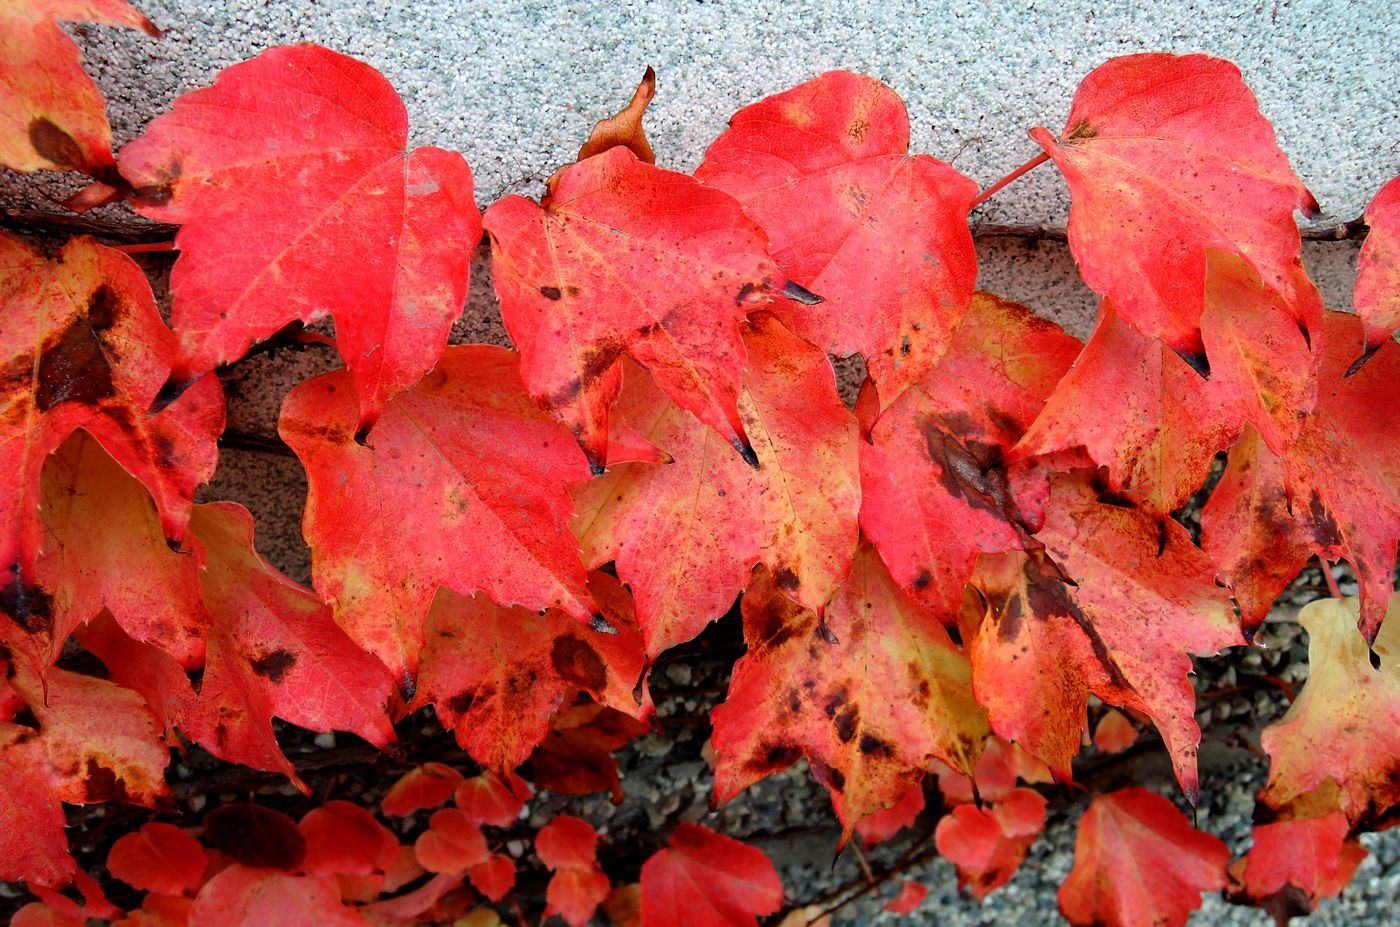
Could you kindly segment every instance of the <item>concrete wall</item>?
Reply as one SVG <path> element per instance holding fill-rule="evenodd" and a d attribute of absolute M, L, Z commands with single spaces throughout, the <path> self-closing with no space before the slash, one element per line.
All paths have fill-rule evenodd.
<path fill-rule="evenodd" d="M 414 144 L 434 144 L 462 151 L 475 171 L 482 206 L 509 192 L 538 193 L 538 179 L 570 160 L 592 123 L 626 100 L 646 64 L 656 67 L 660 88 L 647 122 L 661 164 L 689 171 L 740 106 L 833 67 L 876 75 L 898 90 L 910 106 L 914 150 L 941 157 L 986 185 L 1038 151 L 1024 131 L 1037 123 L 1060 129 L 1079 78 L 1111 56 L 1145 50 L 1204 51 L 1238 63 L 1299 172 L 1323 205 L 1324 223 L 1355 218 L 1381 182 L 1400 171 L 1400 67 L 1395 56 L 1400 30 L 1393 1 L 1119 4 L 1079 0 L 924 3 L 751 0 L 741 3 L 596 0 L 544 4 L 519 0 L 395 0 L 386 3 L 135 0 L 167 34 L 161 39 L 96 26 L 76 30 L 90 69 L 109 100 L 117 145 L 132 138 L 179 94 L 209 82 L 218 69 L 281 42 L 317 42 L 366 60 L 385 73 L 408 103 Z M 980 286 L 1028 303 L 1082 336 L 1088 333 L 1096 298 L 1080 283 L 1064 244 L 983 239 Z M 260 545 L 303 580 L 309 562 L 296 530 L 304 484 L 295 460 L 230 450 L 208 497 L 239 498 L 259 516 Z M 255 361 L 229 382 L 231 427 L 272 436 L 282 395 L 296 380 L 332 365 L 328 357 L 307 355 Z M 1064 225 L 1068 202 L 1063 182 L 1048 164 L 1000 194 L 974 215 L 982 221 Z M 1354 243 L 1309 244 L 1305 257 L 1331 306 L 1347 309 L 1356 252 Z M 484 271 L 478 273 L 470 305 L 455 334 L 463 340 L 505 340 Z M 62 181 L 0 175 L 0 202 L 33 206 L 70 188 Z"/>

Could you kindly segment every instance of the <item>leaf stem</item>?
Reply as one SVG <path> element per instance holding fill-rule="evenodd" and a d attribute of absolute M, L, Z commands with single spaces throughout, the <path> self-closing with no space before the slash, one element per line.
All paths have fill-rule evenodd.
<path fill-rule="evenodd" d="M 971 208 L 975 208 L 1005 187 L 1017 179 L 1050 159 L 1050 154 L 1042 152 L 991 186 L 982 191 L 980 195 L 973 201 Z"/>
<path fill-rule="evenodd" d="M 1333 597 L 1339 599 L 1345 598 L 1340 591 L 1337 581 L 1331 572 L 1330 567 L 1326 560 L 1319 557 L 1319 563 L 1321 571 L 1330 592 Z"/>

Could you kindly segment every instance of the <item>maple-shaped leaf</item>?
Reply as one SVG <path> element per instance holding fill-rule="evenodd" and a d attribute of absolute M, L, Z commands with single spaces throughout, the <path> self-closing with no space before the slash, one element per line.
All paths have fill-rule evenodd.
<path fill-rule="evenodd" d="M 1224 888 L 1229 851 L 1218 838 L 1195 829 L 1170 801 L 1155 793 L 1134 787 L 1095 797 L 1079 823 L 1073 867 L 1058 892 L 1059 911 L 1076 927 L 1183 927 L 1192 911 L 1200 906 L 1202 892 Z"/>
<path fill-rule="evenodd" d="M 0 165 L 20 171 L 55 170 L 80 170 L 111 180 L 114 162 L 110 148 L 111 134 L 101 93 L 82 67 L 79 49 L 57 22 L 91 22 L 140 30 L 153 37 L 161 34 L 152 23 L 123 0 L 33 0 L 21 3 L 7 3 L 0 11 L 0 34 L 5 35 L 0 50 Z"/>
<path fill-rule="evenodd" d="M 648 927 L 754 927 L 757 917 L 776 913 L 783 903 L 782 885 L 770 859 L 762 851 L 698 825 L 682 822 L 673 831 L 667 845 L 648 859 L 641 869 L 641 918 Z"/>
<path fill-rule="evenodd" d="M 202 885 L 209 858 L 197 840 L 187 832 L 171 824 L 151 821 L 117 839 L 108 852 L 106 864 L 110 875 L 139 890 L 170 895 L 193 894 Z"/>
<path fill-rule="evenodd" d="M 1349 838 L 1350 825 L 1344 812 L 1336 811 L 1318 818 L 1280 821 L 1254 826 L 1252 846 L 1244 859 L 1231 864 L 1232 890 L 1227 896 L 1232 900 L 1242 900 L 1270 912 L 1281 927 L 1286 927 L 1291 917 L 1308 915 L 1315 910 L 1320 899 L 1340 895 L 1368 853 L 1355 838 Z"/>
<path fill-rule="evenodd" d="M 260 760 L 258 768 L 284 769 L 286 764 L 271 730 L 271 715 L 315 731 L 347 730 L 384 749 L 397 740 L 387 715 L 392 683 L 381 665 L 358 647 L 333 620 L 329 609 L 315 596 L 262 560 L 253 546 L 253 519 L 246 509 L 230 502 L 197 506 L 190 528 L 204 552 L 201 585 L 204 601 L 213 618 L 198 706 L 186 725 L 190 734 L 219 756 L 222 750 L 238 750 L 242 756 L 255 756 L 263 746 L 272 754 Z"/>
<path fill-rule="evenodd" d="M 1019 867 L 1035 838 L 1044 826 L 1046 799 L 1030 789 L 1015 789 L 989 808 L 967 804 L 959 805 L 939 822 L 935 832 L 935 840 L 939 852 L 957 866 L 959 888 L 968 888 L 979 901 L 992 891 L 1008 882 Z"/>
<path fill-rule="evenodd" d="M 453 795 L 454 804 L 476 822 L 496 826 L 509 826 L 518 819 L 526 801 L 532 793 L 529 783 L 512 773 L 501 776 L 488 770 L 462 782 L 456 789 Z"/>
<path fill-rule="evenodd" d="M 934 157 L 909 154 L 910 128 L 905 104 L 893 90 L 876 79 L 846 71 L 832 71 L 740 110 L 708 151 L 695 177 L 736 197 L 769 235 L 774 260 L 786 275 L 825 300 L 819 307 L 784 301 L 774 310 L 792 330 L 832 353 L 861 352 L 885 406 L 927 374 L 944 350 L 968 306 L 977 273 L 977 260 L 967 217 L 978 190 L 976 183 Z"/>
<path fill-rule="evenodd" d="M 312 574 L 317 590 L 333 604 L 337 621 L 360 646 L 381 658 L 410 699 L 416 684 L 425 619 L 439 585 L 468 596 L 482 590 L 495 601 L 535 609 L 557 607 L 588 624 L 597 610 L 585 590 L 586 575 L 567 523 L 573 508 L 565 483 L 588 478 L 587 463 L 562 428 L 542 413 L 520 386 L 517 354 L 496 347 L 474 345 L 449 348 L 435 369 L 417 385 L 391 402 L 366 444 L 356 442 L 357 409 L 346 371 L 331 373 L 300 384 L 285 400 L 278 430 L 305 465 L 310 488 L 302 527 L 313 554 Z"/>
<path fill-rule="evenodd" d="M 637 699 L 633 694 L 646 668 L 629 594 L 615 578 L 595 572 L 589 580 L 589 593 L 616 634 L 603 634 L 583 626 L 558 609 L 539 614 L 528 609 L 499 607 L 482 595 L 466 598 L 447 591 L 440 592 L 426 625 L 427 641 L 416 705 L 434 704 L 440 723 L 457 734 L 458 741 L 474 760 L 501 776 L 510 775 L 547 736 L 551 717 L 580 689 L 598 701 L 648 722 L 655 710 L 643 684 Z"/>
<path fill-rule="evenodd" d="M 1292 170 L 1256 100 L 1233 63 L 1207 56 L 1154 53 L 1115 57 L 1086 76 L 1076 92 L 1063 134 L 1058 138 L 1041 126 L 1029 132 L 1061 169 L 1070 187 L 1069 243 L 1085 282 L 1112 300 L 1128 323 L 1146 336 L 1158 338 L 1202 373 L 1209 369 L 1200 331 L 1208 247 L 1238 254 L 1256 268 L 1265 284 L 1292 299 L 1300 236 L 1292 211 L 1315 215 L 1318 205 Z"/>
<path fill-rule="evenodd" d="M 379 822 L 365 808 L 347 801 L 328 801 L 308 812 L 297 824 L 306 842 L 306 854 L 301 867 L 303 871 L 312 874 L 361 875 L 387 871 L 399 858 L 399 843 L 395 834 Z"/>
<path fill-rule="evenodd" d="M 189 923 L 203 927 L 263 927 L 274 924 L 280 927 L 367 927 L 370 923 L 353 908 L 342 903 L 337 882 L 333 876 L 298 876 L 232 864 L 213 877 L 200 891 L 189 914 Z"/>
<path fill-rule="evenodd" d="M 749 310 L 766 305 L 787 284 L 767 254 L 767 237 L 733 198 L 690 177 L 646 164 L 625 147 L 615 147 L 563 169 L 542 204 L 514 195 L 492 204 L 483 220 L 492 242 L 492 274 L 506 328 L 522 356 L 521 375 L 527 390 L 571 428 L 597 475 L 607 462 L 609 410 L 622 386 L 622 359 L 625 354 L 650 370 L 668 397 L 713 429 L 755 467 L 754 451 L 737 407 L 746 352 L 737 327 Z M 798 286 L 787 291 L 812 298 Z"/>
<path fill-rule="evenodd" d="M 1260 743 L 1271 758 L 1269 780 L 1260 797 L 1269 806 L 1278 810 L 1324 786 L 1334 785 L 1339 792 L 1335 806 L 1346 812 L 1353 825 L 1366 820 L 1371 830 L 1393 817 L 1400 798 L 1395 731 L 1400 728 L 1400 620 L 1393 616 L 1400 607 L 1400 596 L 1390 599 L 1391 620 L 1383 626 L 1372 647 L 1378 666 L 1354 627 L 1359 609 L 1357 598 L 1315 600 L 1300 611 L 1299 619 L 1309 636 L 1309 677 L 1302 691 L 1282 720 L 1264 729 Z"/>
<path fill-rule="evenodd" d="M 860 818 L 893 805 L 922 778 L 930 757 L 971 772 L 987 732 L 986 714 L 973 698 L 969 661 L 950 640 L 938 615 L 907 598 L 895 585 L 877 554 L 867 546 L 858 553 L 850 575 L 829 603 L 825 622 L 838 643 L 827 643 L 817 616 L 786 599 L 769 570 L 760 568 L 742 601 L 748 653 L 736 664 L 727 699 L 712 712 L 716 766 L 714 801 L 723 803 L 754 782 L 807 756 L 813 775 L 829 789 L 846 837 Z"/>
<path fill-rule="evenodd" d="M 455 768 L 439 762 L 430 762 L 411 770 L 391 785 L 381 802 L 381 809 L 385 815 L 406 816 L 424 808 L 434 808 L 446 803 L 465 779 Z"/>
<path fill-rule="evenodd" d="M 596 856 L 598 832 L 585 821 L 570 815 L 558 815 L 540 830 L 535 839 L 535 847 L 542 863 L 554 872 L 547 889 L 547 914 L 556 913 L 573 927 L 583 927 L 589 922 L 597 908 L 608 896 L 611 886 L 607 877 L 598 866 Z"/>
<path fill-rule="evenodd" d="M 1040 518 L 1037 511 L 1023 511 L 1003 459 L 1043 409 L 1045 401 L 1079 352 L 1080 343 L 1053 323 L 1038 318 L 1027 308 L 986 293 L 978 293 L 942 359 L 874 421 L 861 422 L 867 438 L 860 446 L 862 494 L 860 525 L 900 585 L 916 599 L 952 618 L 961 606 L 964 587 L 979 553 L 1036 547 L 1026 531 Z M 875 411 L 865 396 L 860 411 Z"/>
<path fill-rule="evenodd" d="M 64 884 L 72 878 L 76 866 L 69 853 L 65 831 L 66 821 L 61 804 L 53 793 L 41 752 L 23 746 L 37 736 L 32 728 L 0 720 L 0 882 L 22 881 L 55 885 Z"/>
<path fill-rule="evenodd" d="M 436 810 L 429 820 L 429 828 L 417 838 L 414 849 L 419 863 L 429 872 L 438 873 L 457 872 L 488 861 L 490 854 L 486 841 L 479 828 L 466 814 L 454 808 Z"/>
<path fill-rule="evenodd" d="M 368 430 L 389 400 L 433 367 L 466 300 L 470 255 L 482 236 L 471 173 L 460 154 L 428 147 L 409 150 L 406 108 L 386 79 L 367 64 L 316 45 L 278 47 L 220 72 L 213 86 L 186 94 L 119 153 L 120 170 L 136 189 L 136 209 L 150 218 L 183 224 L 175 243 L 181 254 L 171 273 L 172 321 L 181 338 L 180 355 L 164 397 L 175 394 L 218 364 L 240 358 L 254 341 L 261 341 L 293 321 L 310 322 L 330 314 L 336 319 L 336 343 L 351 372 L 358 402 L 355 431 Z"/>
<path fill-rule="evenodd" d="M 1400 346 L 1383 342 L 1363 369 L 1346 378 L 1346 368 L 1363 350 L 1362 321 L 1350 314 L 1329 311 L 1325 318 L 1316 410 L 1302 420 L 1299 435 L 1283 452 L 1280 462 L 1264 444 L 1241 445 L 1238 461 L 1234 451 L 1222 501 L 1208 505 L 1202 516 L 1203 536 L 1231 585 L 1242 592 L 1248 620 L 1256 620 L 1311 553 L 1328 560 L 1348 559 L 1357 573 L 1362 604 L 1360 626 L 1367 639 L 1375 639 L 1390 598 L 1400 519 L 1400 420 L 1388 413 L 1394 403 L 1394 384 L 1400 380 Z"/>
<path fill-rule="evenodd" d="M 1244 642 L 1228 594 L 1214 582 L 1214 565 L 1191 541 L 1186 529 L 1171 519 L 1161 523 L 1142 511 L 1101 499 L 1086 474 L 1053 475 L 1044 522 L 1036 537 L 1075 586 L 1047 573 L 1034 558 L 1021 553 L 983 556 L 973 581 L 985 603 L 985 616 L 969 647 L 976 695 L 987 710 L 992 729 L 1043 759 L 1059 779 L 1066 780 L 1087 724 L 1087 696 L 1141 712 L 1151 718 L 1170 750 L 1178 779 L 1193 804 L 1197 796 L 1196 752 L 1200 734 L 1194 715 L 1195 693 L 1186 676 L 1192 671 L 1191 654 L 1207 655 Z"/>
<path fill-rule="evenodd" d="M 1081 355 L 1048 398 L 1043 411 L 1008 456 L 1011 461 L 1081 449 L 1092 463 L 1106 467 L 1109 483 L 1152 515 L 1164 515 L 1180 507 L 1203 483 L 1216 453 L 1230 445 L 1241 428 L 1229 396 L 1215 384 L 1204 382 L 1182 361 L 1158 342 L 1135 331 L 1107 299 L 1101 303 L 1097 324 Z"/>
<path fill-rule="evenodd" d="M 612 753 L 636 738 L 648 732 L 650 728 L 630 715 L 616 709 L 582 700 L 561 710 L 551 719 L 548 735 L 530 756 L 532 778 L 538 788 L 563 794 L 582 795 L 610 791 L 614 805 L 623 800 L 618 764 Z"/>
<path fill-rule="evenodd" d="M 115 800 L 155 808 L 168 807 L 174 800 L 163 775 L 169 760 L 169 747 L 162 742 L 161 731 L 141 696 L 108 680 L 78 674 L 54 667 L 42 678 L 23 661 L 11 661 L 9 684 L 23 697 L 38 726 L 38 736 L 19 736 L 6 749 L 6 760 L 41 773 L 58 799 L 75 805 Z M 0 644 L 0 662 L 8 655 Z"/>
<path fill-rule="evenodd" d="M 35 564 L 41 540 L 39 512 L 41 470 L 47 456 L 78 428 L 88 431 L 125 468 L 149 488 L 160 512 L 165 537 L 177 542 L 182 538 L 195 489 L 214 472 L 217 454 L 214 440 L 224 427 L 222 390 L 212 378 L 157 416 L 146 415 L 175 355 L 175 339 L 159 316 L 150 288 L 140 268 L 128 257 L 84 237 L 71 240 L 49 261 L 15 238 L 0 233 L 0 368 L 0 523 L 0 610 L 28 630 L 47 634 L 51 618 L 46 597 L 33 588 Z"/>
<path fill-rule="evenodd" d="M 1378 347 L 1388 341 L 1396 328 L 1400 326 L 1400 175 L 1383 185 L 1367 207 L 1364 218 L 1370 229 L 1357 260 L 1357 276 L 1353 293 L 1353 306 L 1365 324 L 1365 349 L 1349 371 L 1364 363 Z"/>
<path fill-rule="evenodd" d="M 616 561 L 617 576 L 632 589 L 648 657 L 695 637 L 710 621 L 724 614 L 747 583 L 754 565 L 766 562 L 784 593 L 808 608 L 820 611 L 848 570 L 857 541 L 860 498 L 856 422 L 838 398 L 832 367 L 823 352 L 787 331 L 770 313 L 755 313 L 743 328 L 749 358 L 739 409 L 761 467 L 754 471 L 726 451 L 714 433 L 667 399 L 651 378 L 631 370 L 616 414 L 674 460 L 663 466 L 639 463 L 615 467 L 604 477 L 575 487 L 579 511 L 573 524 L 590 566 Z"/>

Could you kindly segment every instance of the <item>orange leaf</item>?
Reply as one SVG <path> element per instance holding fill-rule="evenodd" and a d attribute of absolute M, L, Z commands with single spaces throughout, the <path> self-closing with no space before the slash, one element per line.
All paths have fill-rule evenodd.
<path fill-rule="evenodd" d="M 928 894 L 928 888 L 920 883 L 905 880 L 900 883 L 900 889 L 896 896 L 886 901 L 881 909 L 899 914 L 907 914 L 912 912 L 924 901 Z"/>
<path fill-rule="evenodd" d="M 711 621 L 727 611 L 759 562 L 769 565 L 785 594 L 808 608 L 821 609 L 848 570 L 858 534 L 859 489 L 856 422 L 839 400 L 830 363 L 820 351 L 788 332 L 769 313 L 757 313 L 743 327 L 749 361 L 739 408 L 761 466 L 756 472 L 727 452 L 717 437 L 679 407 L 667 401 L 651 378 L 630 371 L 617 414 L 675 460 L 668 465 L 629 464 L 574 489 L 579 511 L 573 523 L 590 566 L 616 560 L 617 575 L 635 591 L 638 618 L 649 658 L 694 637 Z"/>
<path fill-rule="evenodd" d="M 493 902 L 499 902 L 513 888 L 516 877 L 516 867 L 510 857 L 497 853 L 492 853 L 487 861 L 471 866 L 467 869 L 467 876 L 473 886 L 483 895 Z"/>
<path fill-rule="evenodd" d="M 1217 837 L 1195 830 L 1171 802 L 1161 796 L 1139 788 L 1128 788 L 1095 797 L 1080 821 L 1073 868 L 1057 894 L 1061 913 L 1074 925 L 1114 927 L 1181 927 L 1200 905 L 1202 892 L 1219 890 L 1226 884 L 1225 868 L 1230 851 Z"/>
<path fill-rule="evenodd" d="M 786 283 L 767 254 L 767 237 L 730 196 L 686 176 L 647 165 L 625 148 L 617 147 L 563 169 L 554 190 L 539 204 L 520 196 L 507 197 L 490 206 L 484 219 L 492 244 L 493 277 L 506 329 L 521 352 L 521 375 L 527 389 L 572 429 L 596 474 L 602 474 L 607 458 L 609 410 L 621 386 L 621 359 L 626 354 L 650 370 L 668 396 L 715 431 L 753 466 L 754 452 L 736 407 L 745 354 L 738 327 L 748 310 L 766 305 Z"/>
<path fill-rule="evenodd" d="M 695 824 L 681 822 L 673 831 L 667 846 L 648 859 L 641 871 L 642 922 L 652 927 L 743 927 L 757 924 L 756 917 L 773 914 L 783 905 L 782 885 L 770 860 L 762 851 Z"/>
<path fill-rule="evenodd" d="M 350 368 L 354 432 L 368 431 L 393 395 L 409 387 L 434 365 L 465 302 L 471 254 L 482 236 L 471 173 L 461 155 L 435 148 L 408 149 L 407 110 L 386 79 L 364 63 L 316 45 L 278 47 L 222 71 L 213 85 L 184 95 L 119 154 L 120 170 L 136 189 L 136 207 L 146 217 L 184 224 L 175 239 L 181 253 L 171 273 L 172 323 L 181 336 L 181 357 L 162 396 L 176 395 L 196 379 L 294 321 L 309 322 L 333 313 L 339 350 Z"/>
<path fill-rule="evenodd" d="M 556 816 L 540 829 L 535 838 L 535 849 L 542 863 L 551 870 L 574 868 L 590 868 L 596 866 L 596 847 L 599 833 L 587 822 L 574 816 L 562 814 Z"/>
<path fill-rule="evenodd" d="M 406 816 L 425 808 L 434 808 L 446 803 L 465 780 L 457 770 L 442 763 L 430 762 L 413 769 L 402 777 L 391 786 L 381 802 L 381 809 L 385 815 Z"/>
<path fill-rule="evenodd" d="M 1119 753 L 1131 747 L 1138 740 L 1138 730 L 1131 720 L 1123 713 L 1113 709 L 1108 709 L 1099 720 L 1093 734 L 1093 741 L 1095 748 L 1104 753 Z"/>
<path fill-rule="evenodd" d="M 525 802 L 532 794 L 530 784 L 513 773 L 500 776 L 489 770 L 462 782 L 454 791 L 454 803 L 473 820 L 479 823 L 504 827 L 515 823 L 519 817 Z"/>
<path fill-rule="evenodd" d="M 627 105 L 615 115 L 603 119 L 595 124 L 588 139 L 580 149 L 576 161 L 581 161 L 615 147 L 624 147 L 631 151 L 638 160 L 650 164 L 655 164 L 656 158 L 648 141 L 642 124 L 644 115 L 656 92 L 656 76 L 652 67 L 647 67 L 634 95 Z"/>
<path fill-rule="evenodd" d="M 420 835 L 415 845 L 415 853 L 420 864 L 429 872 L 438 873 L 458 872 L 489 861 L 490 855 L 485 839 L 480 830 L 465 814 L 456 809 L 440 809 L 429 818 L 429 829 Z"/>
<path fill-rule="evenodd" d="M 123 0 L 33 0 L 22 3 L 7 3 L 0 11 L 0 32 L 10 38 L 0 46 L 0 71 L 5 77 L 0 99 L 0 123 L 7 127 L 0 135 L 0 165 L 17 170 L 80 170 L 111 179 L 113 160 L 110 149 L 111 135 L 102 94 L 82 69 L 80 52 L 70 37 L 58 26 L 57 22 L 93 22 L 139 30 L 157 37 L 160 30 Z"/>
<path fill-rule="evenodd" d="M 736 197 L 769 235 L 774 257 L 782 271 L 826 301 L 816 308 L 784 300 L 774 310 L 794 332 L 835 354 L 862 353 L 885 407 L 927 374 L 947 346 L 972 297 L 978 263 L 966 217 L 977 192 L 976 183 L 933 157 L 908 154 L 910 126 L 904 103 L 894 91 L 876 79 L 844 71 L 832 71 L 738 111 L 723 134 L 709 148 L 695 177 Z"/>
<path fill-rule="evenodd" d="M 748 653 L 736 664 L 728 698 L 713 713 L 716 765 L 715 802 L 727 801 L 748 785 L 807 756 L 813 775 L 829 789 L 846 838 L 860 818 L 893 805 L 922 780 L 928 760 L 935 757 L 970 772 L 987 733 L 985 712 L 973 699 L 969 662 L 949 638 L 938 615 L 915 604 L 899 591 L 873 550 L 863 546 L 846 582 L 839 588 L 827 611 L 826 620 L 838 643 L 830 643 L 820 635 L 818 619 L 783 596 L 769 572 L 761 569 L 742 600 Z"/>

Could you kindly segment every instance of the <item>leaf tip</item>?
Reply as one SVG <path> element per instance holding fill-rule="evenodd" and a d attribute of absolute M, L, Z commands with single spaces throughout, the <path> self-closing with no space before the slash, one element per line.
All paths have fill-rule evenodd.
<path fill-rule="evenodd" d="M 1211 376 L 1210 363 L 1203 349 L 1190 351 L 1178 350 L 1176 354 L 1204 380 L 1209 380 Z"/>
<path fill-rule="evenodd" d="M 197 376 L 181 375 L 173 372 L 157 393 L 148 411 L 152 415 L 159 414 L 176 401 L 201 378 Z"/>
<path fill-rule="evenodd" d="M 755 451 L 751 444 L 744 438 L 737 436 L 732 439 L 732 445 L 736 449 L 743 460 L 754 470 L 761 470 L 761 466 L 759 460 Z"/>
<path fill-rule="evenodd" d="M 1362 369 L 1381 347 L 1385 339 L 1374 342 L 1374 344 L 1368 343 L 1359 357 L 1350 364 L 1344 374 L 1344 378 L 1351 378 Z"/>
<path fill-rule="evenodd" d="M 597 632 L 610 635 L 615 635 L 619 633 L 617 628 L 609 622 L 601 612 L 595 612 L 590 616 L 589 623 L 590 628 Z"/>
<path fill-rule="evenodd" d="M 790 279 L 785 282 L 780 291 L 783 296 L 805 305 L 815 305 L 824 302 L 824 297 L 812 292 L 794 281 Z"/>

